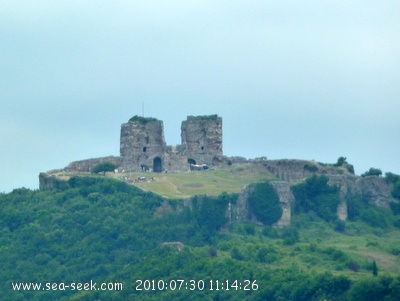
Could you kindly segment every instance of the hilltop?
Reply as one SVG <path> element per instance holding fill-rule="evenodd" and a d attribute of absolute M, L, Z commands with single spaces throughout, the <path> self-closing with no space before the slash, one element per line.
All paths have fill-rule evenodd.
<path fill-rule="evenodd" d="M 34 269 L 22 275 L 30 276 L 43 266 L 52 266 L 51 270 L 44 268 L 42 275 L 54 275 L 58 279 L 76 274 L 85 277 L 121 279 L 124 283 L 136 284 L 140 279 L 158 279 L 157 285 L 168 279 L 195 278 L 202 283 L 215 284 L 212 279 L 233 281 L 227 290 L 168 291 L 146 289 L 142 291 L 134 290 L 132 285 L 121 294 L 108 292 L 103 299 L 123 300 L 138 297 L 150 300 L 205 300 L 310 300 L 315 301 L 400 300 L 400 239 L 400 176 L 388 172 L 384 177 L 378 169 L 371 169 L 361 176 L 354 175 L 354 167 L 341 156 L 333 163 L 294 159 L 270 160 L 266 157 L 251 159 L 224 156 L 222 152 L 221 120 L 217 115 L 190 117 L 182 125 L 182 145 L 167 146 L 163 137 L 163 123 L 158 119 L 134 117 L 121 127 L 121 155 L 75 161 L 63 168 L 39 174 L 40 190 L 36 192 L 20 190 L 4 196 L 2 204 L 6 215 L 2 225 L 6 232 L 2 245 L 18 242 L 3 254 L 19 263 L 16 272 L 24 271 L 27 262 L 34 262 Z M 77 293 L 77 300 L 102 300 L 102 295 Z M 30 232 L 34 238 L 22 252 L 17 250 Z M 253 287 L 248 292 L 239 287 L 239 278 L 247 280 Z M 20 204 L 14 209 L 9 209 L 17 199 Z M 59 295 L 58 300 L 68 300 L 68 296 Z M 15 252 L 23 257 L 19 260 L 13 257 Z M 37 246 L 43 251 L 34 251 Z"/>
<path fill-rule="evenodd" d="M 162 121 L 155 118 L 134 116 L 121 125 L 120 140 L 120 156 L 111 156 L 74 161 L 64 168 L 39 174 L 40 190 L 56 189 L 72 176 L 89 174 L 94 171 L 99 171 L 103 174 L 112 177 L 168 198 L 186 198 L 204 194 L 211 195 L 218 195 L 222 193 L 238 193 L 242 204 L 237 208 L 237 221 L 249 220 L 253 222 L 261 222 L 251 211 L 249 204 L 254 183 L 267 182 L 272 185 L 278 196 L 280 205 L 283 209 L 281 216 L 275 225 L 284 226 L 290 225 L 295 197 L 291 188 L 314 176 L 325 176 L 327 185 L 338 188 L 338 201 L 331 209 L 340 220 L 346 221 L 352 208 L 352 198 L 362 199 L 366 203 L 386 208 L 392 203 L 397 206 L 398 202 L 392 195 L 394 181 L 388 181 L 373 173 L 364 177 L 356 176 L 352 165 L 347 162 L 345 157 L 339 157 L 337 162 L 329 164 L 313 161 L 293 159 L 269 160 L 265 157 L 249 159 L 238 156 L 227 157 L 223 153 L 222 117 L 215 115 L 188 116 L 181 126 L 181 144 L 174 146 L 167 145 L 164 136 L 164 126 Z"/>
<path fill-rule="evenodd" d="M 231 193 L 238 193 L 248 184 L 264 181 L 277 180 L 274 176 L 263 169 L 258 168 L 253 164 L 238 164 L 227 168 L 210 169 L 201 171 L 190 171 L 179 173 L 156 173 L 139 171 L 118 173 L 112 172 L 107 172 L 105 176 L 123 181 L 136 186 L 146 191 L 150 191 L 167 198 L 187 198 L 192 196 L 205 194 L 210 195 L 218 195 L 224 192 Z M 47 174 L 51 177 L 55 177 L 61 180 L 67 180 L 74 176 L 80 175 L 93 176 L 90 172 L 82 173 L 58 171 Z M 45 185 L 42 183 L 40 188 L 46 189 Z"/>
<path fill-rule="evenodd" d="M 254 222 L 260 222 L 250 209 L 249 202 L 251 198 L 251 193 L 256 183 L 268 182 L 274 187 L 283 211 L 281 217 L 276 221 L 276 225 L 283 226 L 290 226 L 295 197 L 292 187 L 305 182 L 310 178 L 318 176 L 326 178 L 327 184 L 332 187 L 336 187 L 338 194 L 338 200 L 331 209 L 341 221 L 347 220 L 353 213 L 354 199 L 361 200 L 365 203 L 388 209 L 391 205 L 396 206 L 400 202 L 392 196 L 395 180 L 389 181 L 385 178 L 378 176 L 357 176 L 353 174 L 353 167 L 341 157 L 335 164 L 327 164 L 303 160 L 268 160 L 264 158 L 243 161 L 225 166 L 217 166 L 204 170 L 189 170 L 177 173 L 167 172 L 161 173 L 146 171 L 119 172 L 117 170 L 99 175 L 83 172 L 77 172 L 68 167 L 78 165 L 80 163 L 74 162 L 64 169 L 40 174 L 40 190 L 51 190 L 64 186 L 71 177 L 88 175 L 114 178 L 167 198 L 188 198 L 198 195 L 218 195 L 222 193 L 238 193 L 241 205 L 234 206 L 232 210 L 236 212 L 236 218 L 238 222 L 247 220 Z"/>

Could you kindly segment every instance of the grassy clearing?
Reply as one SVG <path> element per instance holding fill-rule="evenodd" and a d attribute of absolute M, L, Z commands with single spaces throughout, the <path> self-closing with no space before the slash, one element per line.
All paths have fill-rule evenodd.
<path fill-rule="evenodd" d="M 241 191 L 243 187 L 249 184 L 269 180 L 276 180 L 265 168 L 257 167 L 252 164 L 238 164 L 228 168 L 215 169 L 200 171 L 190 171 L 182 173 L 170 173 L 128 172 L 116 174 L 109 172 L 105 176 L 126 181 L 144 190 L 153 192 L 168 198 L 186 198 L 195 195 L 218 195 L 224 192 L 231 193 L 237 193 Z M 73 176 L 80 175 L 100 176 L 87 173 L 60 173 L 54 175 L 61 179 L 66 180 Z M 144 177 L 147 179 L 142 181 L 137 180 L 140 177 Z"/>
<path fill-rule="evenodd" d="M 264 169 L 253 169 L 250 165 L 244 164 L 229 168 L 200 171 L 193 171 L 182 173 L 172 173 L 168 174 L 135 172 L 130 172 L 122 174 L 108 174 L 108 176 L 121 179 L 129 178 L 134 181 L 132 184 L 145 190 L 153 192 L 168 198 L 186 198 L 195 195 L 200 195 L 204 194 L 211 195 L 218 195 L 223 192 L 232 193 L 240 192 L 243 187 L 251 183 L 275 179 Z M 146 177 L 147 181 L 136 181 L 139 177 Z"/>

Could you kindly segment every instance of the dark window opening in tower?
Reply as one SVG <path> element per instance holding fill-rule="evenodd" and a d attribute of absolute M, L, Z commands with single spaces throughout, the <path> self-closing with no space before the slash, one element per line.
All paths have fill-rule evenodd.
<path fill-rule="evenodd" d="M 204 146 L 201 146 L 201 150 L 204 150 Z"/>
<path fill-rule="evenodd" d="M 162 159 L 159 157 L 155 157 L 153 160 L 153 171 L 156 172 L 162 172 Z"/>
<path fill-rule="evenodd" d="M 189 158 L 187 162 L 189 163 L 187 164 L 191 164 L 196 165 L 196 161 L 194 159 L 190 158 Z"/>
<path fill-rule="evenodd" d="M 143 147 L 143 152 L 146 152 L 147 151 L 147 147 L 145 147 L 147 146 Z"/>

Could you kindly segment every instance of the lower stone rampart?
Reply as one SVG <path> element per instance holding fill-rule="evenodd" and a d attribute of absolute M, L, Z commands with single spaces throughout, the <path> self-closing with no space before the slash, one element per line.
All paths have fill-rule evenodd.
<path fill-rule="evenodd" d="M 122 157 L 114 156 L 108 156 L 106 157 L 94 158 L 83 160 L 75 161 L 68 164 L 68 166 L 63 169 L 63 171 L 68 172 L 91 172 L 92 168 L 101 163 L 108 162 L 110 162 L 116 165 L 117 167 L 120 166 L 123 161 Z"/>

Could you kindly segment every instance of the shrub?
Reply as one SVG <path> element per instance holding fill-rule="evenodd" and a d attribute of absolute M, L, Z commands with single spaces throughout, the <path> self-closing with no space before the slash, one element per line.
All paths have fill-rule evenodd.
<path fill-rule="evenodd" d="M 265 225 L 271 225 L 278 221 L 282 215 L 283 210 L 282 209 L 279 202 L 279 197 L 274 188 L 271 184 L 270 185 L 268 182 L 255 184 L 254 188 L 249 197 L 249 204 L 251 211 L 256 217 L 257 219 Z"/>
<path fill-rule="evenodd" d="M 393 197 L 400 200 L 400 179 L 396 181 L 393 185 L 392 191 L 391 193 Z"/>
<path fill-rule="evenodd" d="M 374 241 L 368 241 L 366 245 L 368 248 L 370 246 L 375 247 L 379 246 L 378 242 Z"/>
<path fill-rule="evenodd" d="M 216 120 L 218 119 L 218 115 L 216 114 L 212 114 L 214 115 L 201 115 L 196 117 L 199 118 L 203 120 Z"/>
<path fill-rule="evenodd" d="M 350 300 L 355 301 L 362 300 L 377 301 L 381 301 L 385 299 L 386 292 L 385 288 L 379 280 L 379 279 L 375 278 L 369 278 L 358 281 L 353 285 L 350 291 Z"/>
<path fill-rule="evenodd" d="M 313 164 L 307 164 L 309 163 L 305 164 L 303 168 L 305 168 L 303 169 L 310 172 L 314 172 L 318 171 L 318 167 L 317 166 Z"/>
<path fill-rule="evenodd" d="M 347 158 L 342 156 L 340 157 L 339 157 L 336 164 L 333 165 L 337 167 L 344 165 L 343 164 L 347 163 L 346 159 Z"/>
<path fill-rule="evenodd" d="M 390 251 L 390 253 L 396 256 L 400 255 L 400 248 L 392 248 Z"/>
<path fill-rule="evenodd" d="M 360 195 L 355 194 L 351 192 L 349 193 L 348 193 L 346 197 L 347 205 L 348 216 L 349 220 L 353 221 L 360 215 L 362 207 L 363 207 L 363 203 Z"/>
<path fill-rule="evenodd" d="M 308 250 L 311 252 L 316 252 L 318 248 L 316 244 L 317 243 L 312 243 L 308 246 Z"/>
<path fill-rule="evenodd" d="M 335 223 L 335 228 L 334 226 L 335 231 L 340 232 L 344 232 L 345 230 L 345 222 L 341 220 L 336 220 Z"/>
<path fill-rule="evenodd" d="M 266 257 L 268 253 L 268 250 L 265 248 L 263 248 L 258 251 L 257 256 L 258 261 L 263 263 L 266 262 Z"/>
<path fill-rule="evenodd" d="M 332 252 L 331 256 L 334 261 L 344 261 L 346 259 L 346 255 L 343 251 L 336 249 Z"/>
<path fill-rule="evenodd" d="M 116 165 L 110 162 L 103 162 L 98 164 L 92 169 L 91 173 L 98 173 L 102 172 L 104 173 L 110 171 L 114 171 L 117 167 Z"/>
<path fill-rule="evenodd" d="M 348 171 L 350 173 L 354 175 L 355 174 L 354 167 L 353 165 L 349 164 L 348 165 L 347 163 L 346 168 Z"/>
<path fill-rule="evenodd" d="M 234 259 L 239 260 L 241 261 L 245 259 L 244 255 L 240 252 L 238 248 L 237 249 L 236 247 L 231 250 L 231 257 Z"/>
<path fill-rule="evenodd" d="M 377 265 L 375 260 L 373 260 L 372 267 L 372 273 L 374 277 L 375 275 L 375 278 L 378 274 L 378 270 Z"/>
<path fill-rule="evenodd" d="M 214 246 L 210 246 L 209 251 L 208 250 L 210 257 L 216 257 L 218 252 L 216 248 Z"/>
<path fill-rule="evenodd" d="M 277 229 L 274 228 L 270 226 L 265 226 L 262 230 L 262 234 L 267 237 L 272 238 L 277 238 L 279 237 L 279 233 L 278 233 Z"/>
<path fill-rule="evenodd" d="M 391 202 L 390 205 L 390 207 L 394 215 L 396 215 L 400 214 L 400 203 L 395 202 Z"/>
<path fill-rule="evenodd" d="M 353 271 L 356 272 L 358 272 L 360 269 L 360 267 L 355 261 L 351 260 L 348 263 L 348 268 Z"/>
<path fill-rule="evenodd" d="M 299 229 L 314 228 L 316 223 L 326 222 L 313 211 L 310 211 L 306 213 L 299 213 L 292 216 L 291 221 L 291 225 Z"/>
<path fill-rule="evenodd" d="M 394 225 L 396 228 L 400 228 L 400 218 L 399 218 L 394 221 Z"/>
<path fill-rule="evenodd" d="M 277 254 L 275 249 L 271 247 L 265 248 L 267 247 L 264 247 L 260 249 L 259 250 L 257 253 L 257 260 L 262 263 L 271 263 L 277 260 L 278 258 Z"/>
<path fill-rule="evenodd" d="M 218 230 L 225 225 L 228 219 L 225 215 L 229 202 L 234 203 L 237 198 L 237 194 L 231 194 L 223 193 L 218 196 L 194 196 L 192 199 L 192 203 L 193 207 L 191 212 L 192 218 L 195 222 L 196 226 L 203 230 L 204 234 L 207 236 L 211 236 L 214 232 Z"/>
<path fill-rule="evenodd" d="M 388 173 L 385 173 L 385 181 L 389 183 L 393 183 L 397 182 L 400 178 L 400 175 L 395 174 L 390 172 L 386 172 Z"/>
<path fill-rule="evenodd" d="M 332 221 L 337 219 L 336 209 L 340 202 L 339 195 L 339 188 L 327 185 L 328 178 L 324 176 L 314 176 L 309 178 L 305 182 L 292 186 L 291 189 L 295 198 L 294 212 L 297 213 L 313 211 L 321 218 L 327 221 Z"/>
<path fill-rule="evenodd" d="M 381 212 L 376 209 L 372 208 L 368 208 L 368 209 L 363 210 L 360 216 L 361 220 L 373 227 L 378 227 L 383 229 L 387 228 L 387 223 L 385 217 Z"/>
<path fill-rule="evenodd" d="M 143 117 L 136 115 L 129 119 L 130 122 L 138 122 L 142 124 L 145 124 L 152 121 L 157 121 L 158 119 L 150 117 Z"/>
<path fill-rule="evenodd" d="M 280 237 L 283 239 L 283 244 L 286 245 L 293 245 L 297 242 L 299 241 L 299 233 L 297 229 L 292 227 L 288 227 L 283 229 Z"/>
<path fill-rule="evenodd" d="M 247 235 L 255 235 L 255 225 L 253 224 L 245 224 L 244 226 L 244 230 Z"/>
<path fill-rule="evenodd" d="M 382 171 L 380 169 L 374 168 L 371 167 L 369 170 L 362 174 L 361 175 L 362 177 L 369 176 L 380 176 L 382 175 Z"/>

